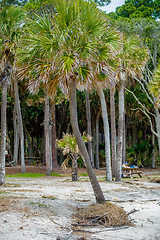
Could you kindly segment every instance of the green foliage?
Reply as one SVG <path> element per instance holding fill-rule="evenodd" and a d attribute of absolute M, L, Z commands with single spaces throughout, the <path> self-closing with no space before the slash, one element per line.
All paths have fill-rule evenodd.
<path fill-rule="evenodd" d="M 130 165 L 136 165 L 140 167 L 145 166 L 151 166 L 151 162 L 152 152 L 153 146 L 146 140 L 144 141 L 142 141 L 139 143 L 134 144 L 132 147 L 127 149 L 127 161 L 129 164 Z"/>
<path fill-rule="evenodd" d="M 65 177 L 63 175 L 55 172 L 53 172 L 49 175 L 51 176 L 56 177 Z"/>
<path fill-rule="evenodd" d="M 158 17 L 159 19 L 160 9 L 160 5 L 159 0 L 154 0 L 156 1 L 150 0 L 138 0 L 140 1 L 134 0 L 126 0 L 124 4 L 116 9 L 116 14 L 119 16 L 126 18 L 139 18 L 154 17 Z"/>
<path fill-rule="evenodd" d="M 6 177 L 10 177 L 13 178 L 11 177 L 22 178 L 35 178 L 44 177 L 45 175 L 46 174 L 34 173 L 22 173 L 20 174 L 10 175 L 6 175 Z"/>
<path fill-rule="evenodd" d="M 63 138 L 59 140 L 55 141 L 57 142 L 57 147 L 60 149 L 62 149 L 63 155 L 70 154 L 79 154 L 79 149 L 74 136 L 70 134 L 63 134 Z M 92 138 L 85 134 L 83 134 L 82 138 L 84 142 L 86 142 L 90 140 Z"/>

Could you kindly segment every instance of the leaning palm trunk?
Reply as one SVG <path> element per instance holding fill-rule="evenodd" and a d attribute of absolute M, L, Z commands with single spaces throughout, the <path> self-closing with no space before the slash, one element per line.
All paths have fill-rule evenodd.
<path fill-rule="evenodd" d="M 50 149 L 51 151 L 50 142 L 50 137 L 49 120 L 49 99 L 46 93 L 45 98 L 45 110 L 44 123 L 45 139 L 45 151 L 46 167 L 46 175 L 50 175 L 52 170 L 51 163 L 51 154 Z"/>
<path fill-rule="evenodd" d="M 14 166 L 16 166 L 18 162 L 18 158 L 19 144 L 19 129 L 17 120 L 16 107 L 14 103 L 13 119 L 14 136 L 14 147 L 13 158 Z"/>
<path fill-rule="evenodd" d="M 16 108 L 18 123 L 19 129 L 20 141 L 21 157 L 21 172 L 24 173 L 25 173 L 25 165 L 24 150 L 24 134 L 23 127 L 22 118 L 20 106 L 19 100 L 18 87 L 16 75 L 15 74 L 17 73 L 14 73 L 14 77 L 13 82 L 14 80 L 14 85 L 15 101 Z"/>
<path fill-rule="evenodd" d="M 5 80 L 2 84 L 2 93 L 1 110 L 1 144 L 0 161 L 0 185 L 2 185 L 5 181 L 5 158 L 6 142 L 6 116 L 7 100 L 7 90 L 8 84 Z"/>
<path fill-rule="evenodd" d="M 106 167 L 106 180 L 108 181 L 112 181 L 111 163 L 110 146 L 110 138 L 109 129 L 108 116 L 107 111 L 105 98 L 104 93 L 102 88 L 100 88 L 99 90 L 98 88 L 98 93 L 100 98 L 102 110 L 102 114 L 104 127 L 105 143 L 105 151 Z"/>
<path fill-rule="evenodd" d="M 91 125 L 91 119 L 90 108 L 89 93 L 90 92 L 86 91 L 86 110 L 87 126 L 87 132 L 90 137 L 92 136 Z M 88 141 L 88 152 L 89 154 L 92 167 L 94 167 L 93 155 L 92 146 L 92 141 L 90 141 L 92 140 Z"/>
<path fill-rule="evenodd" d="M 119 90 L 119 113 L 118 130 L 118 153 L 116 166 L 115 181 L 121 181 L 121 174 L 122 158 L 123 144 L 123 140 L 124 132 L 123 130 L 124 126 L 124 120 L 123 122 L 124 114 L 124 87 L 123 83 L 120 83 Z"/>
<path fill-rule="evenodd" d="M 79 129 L 77 115 L 77 111 L 76 92 L 76 83 L 73 79 L 70 85 L 69 95 L 70 107 L 70 111 L 71 123 L 74 135 L 80 151 L 82 157 L 85 162 L 87 170 L 88 175 L 90 179 L 91 183 L 95 196 L 97 202 L 104 202 L 105 200 L 103 193 L 96 177 L 92 167 L 91 164 L 90 160 L 86 147 L 84 143 Z"/>
<path fill-rule="evenodd" d="M 111 141 L 112 145 L 111 143 L 112 151 L 112 176 L 115 177 L 116 162 L 117 158 L 116 153 L 116 128 L 115 111 L 115 100 L 114 96 L 115 94 L 115 90 L 116 89 L 112 88 L 110 90 L 110 106 L 111 122 Z"/>

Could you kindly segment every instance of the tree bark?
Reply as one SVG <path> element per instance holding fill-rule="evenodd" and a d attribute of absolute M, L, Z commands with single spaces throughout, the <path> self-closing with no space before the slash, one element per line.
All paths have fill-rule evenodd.
<path fill-rule="evenodd" d="M 102 114 L 104 127 L 105 143 L 105 151 L 106 167 L 106 180 L 108 181 L 112 181 L 111 163 L 110 144 L 110 138 L 109 129 L 108 116 L 107 111 L 105 98 L 104 94 L 103 89 L 98 89 L 98 93 L 100 98 L 102 110 Z"/>
<path fill-rule="evenodd" d="M 53 169 L 58 167 L 57 155 L 56 140 L 56 117 L 55 108 L 55 104 L 56 103 L 52 102 L 52 107 L 51 105 L 52 111 L 52 138 L 51 136 L 52 140 L 52 165 Z"/>
<path fill-rule="evenodd" d="M 90 108 L 89 93 L 90 92 L 86 91 L 86 110 L 87 126 L 87 132 L 90 137 L 92 137 L 91 124 L 91 119 Z M 92 140 L 90 141 L 88 141 L 88 152 L 89 154 L 92 167 L 94 167 L 93 153 L 92 146 Z"/>
<path fill-rule="evenodd" d="M 160 156 L 160 114 L 158 109 L 156 108 L 155 107 L 155 113 L 156 115 L 155 119 L 157 132 L 158 136 L 157 138 L 158 140 L 158 144 L 159 154 Z"/>
<path fill-rule="evenodd" d="M 19 99 L 18 88 L 16 73 L 14 73 L 14 77 L 13 79 L 14 83 L 14 87 L 15 101 L 17 116 L 19 129 L 20 141 L 21 157 L 21 172 L 24 173 L 25 173 L 25 166 L 24 149 L 24 133 L 23 128 L 22 117 L 21 112 Z"/>
<path fill-rule="evenodd" d="M 78 167 L 77 160 L 77 156 L 75 153 L 73 157 L 72 155 L 72 181 L 78 181 Z"/>
<path fill-rule="evenodd" d="M 126 160 L 126 134 L 125 119 L 125 114 L 124 112 L 123 123 L 123 141 L 122 156 L 122 164 L 124 164 Z"/>
<path fill-rule="evenodd" d="M 98 110 L 96 117 L 96 168 L 99 169 L 99 112 Z"/>
<path fill-rule="evenodd" d="M 112 154 L 112 176 L 115 177 L 116 165 L 117 158 L 116 147 L 116 128 L 115 111 L 115 96 L 114 98 L 115 93 L 115 89 L 113 88 L 111 89 L 110 90 L 110 106 L 111 122 L 111 138 Z"/>
<path fill-rule="evenodd" d="M 79 128 L 77 116 L 77 110 L 76 91 L 76 83 L 73 79 L 72 82 L 70 84 L 69 96 L 70 106 L 70 113 L 71 123 L 74 135 L 80 151 L 82 157 L 85 162 L 86 167 L 88 175 L 90 179 L 91 183 L 95 196 L 97 202 L 104 202 L 105 200 L 102 190 L 97 179 L 93 170 L 87 150 L 82 138 Z"/>
<path fill-rule="evenodd" d="M 124 132 L 123 130 L 124 122 L 123 117 L 124 119 L 124 91 L 123 80 L 120 84 L 119 89 L 119 112 L 118 129 L 118 150 L 117 161 L 116 168 L 115 181 L 121 181 L 121 173 L 122 161 L 122 157 L 123 141 Z"/>
<path fill-rule="evenodd" d="M 16 107 L 14 103 L 13 119 L 14 136 L 14 148 L 13 159 L 14 165 L 15 167 L 18 163 L 18 159 L 19 143 L 19 129 L 17 120 Z"/>
<path fill-rule="evenodd" d="M 8 84 L 5 80 L 2 84 L 2 92 L 1 109 L 1 144 L 0 161 L 0 185 L 4 184 L 5 180 L 5 159 L 6 143 L 6 118 L 7 120 L 6 116 L 7 102 L 7 92 Z"/>
<path fill-rule="evenodd" d="M 47 95 L 47 92 L 45 95 L 45 111 L 44 122 L 45 138 L 45 151 L 46 167 L 46 175 L 50 176 L 51 172 L 51 160 L 50 145 L 50 141 L 49 120 L 49 99 Z"/>
<path fill-rule="evenodd" d="M 152 143 L 153 147 L 152 152 L 152 168 L 155 168 L 155 134 L 152 133 Z"/>

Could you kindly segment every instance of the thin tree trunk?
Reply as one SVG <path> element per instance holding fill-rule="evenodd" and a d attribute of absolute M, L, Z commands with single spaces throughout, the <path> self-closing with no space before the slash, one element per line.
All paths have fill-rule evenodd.
<path fill-rule="evenodd" d="M 0 185 L 2 185 L 5 181 L 5 159 L 6 143 L 6 118 L 7 120 L 6 116 L 7 102 L 7 92 L 8 84 L 5 80 L 2 84 L 2 92 L 1 109 L 1 144 L 0 161 Z"/>
<path fill-rule="evenodd" d="M 98 110 L 96 117 L 96 168 L 99 169 L 99 112 Z"/>
<path fill-rule="evenodd" d="M 123 125 L 123 141 L 122 156 L 122 164 L 124 164 L 126 160 L 126 135 L 125 120 L 125 114 L 124 112 Z"/>
<path fill-rule="evenodd" d="M 81 154 L 85 162 L 85 163 L 87 170 L 88 175 L 90 179 L 91 183 L 95 196 L 97 202 L 104 202 L 105 200 L 102 190 L 96 177 L 92 167 L 91 164 L 90 160 L 86 147 L 84 143 L 79 129 L 77 115 L 77 110 L 76 91 L 76 83 L 73 79 L 70 85 L 69 95 L 70 107 L 70 113 L 71 123 L 74 135 L 79 148 Z"/>
<path fill-rule="evenodd" d="M 91 124 L 91 119 L 90 108 L 89 93 L 90 92 L 86 91 L 86 110 L 87 126 L 87 132 L 90 137 L 92 137 Z M 89 154 L 92 167 L 94 167 L 93 155 L 92 146 L 92 141 L 88 141 L 88 152 Z"/>
<path fill-rule="evenodd" d="M 158 109 L 156 107 L 155 109 L 156 119 L 155 117 L 156 127 L 158 136 L 157 140 L 158 138 L 158 142 L 159 154 L 160 156 L 160 114 Z"/>
<path fill-rule="evenodd" d="M 46 93 L 45 98 L 45 111 L 44 122 L 45 138 L 45 151 L 46 167 L 46 175 L 50 176 L 51 172 L 51 160 L 50 145 L 50 141 L 49 126 L 49 99 Z"/>
<path fill-rule="evenodd" d="M 102 110 L 102 114 L 104 127 L 105 143 L 105 151 L 106 167 L 106 180 L 108 181 L 112 181 L 111 163 L 110 144 L 110 138 L 109 129 L 108 116 L 107 111 L 105 98 L 104 94 L 103 89 L 98 89 L 98 93 L 100 98 Z"/>
<path fill-rule="evenodd" d="M 52 105 L 51 109 L 52 107 L 52 163 L 53 169 L 58 167 L 57 155 L 56 140 L 56 117 L 55 108 L 55 104 L 53 101 Z"/>
<path fill-rule="evenodd" d="M 123 141 L 123 135 L 124 137 L 123 131 L 124 133 L 123 129 L 123 125 L 124 121 L 123 122 L 124 114 L 124 88 L 123 83 L 121 83 L 119 89 L 119 113 L 118 130 L 118 150 L 117 161 L 116 168 L 115 181 L 121 181 L 121 173 L 122 161 L 122 157 Z"/>
<path fill-rule="evenodd" d="M 78 166 L 77 161 L 77 157 L 76 153 L 73 157 L 72 155 L 72 181 L 78 181 Z"/>
<path fill-rule="evenodd" d="M 110 106 L 111 122 L 111 141 L 112 145 L 111 143 L 112 149 L 112 176 L 115 177 L 116 165 L 117 158 L 116 149 L 116 128 L 115 111 L 115 89 L 113 88 L 111 89 L 110 90 Z"/>
<path fill-rule="evenodd" d="M 152 168 L 155 168 L 155 134 L 152 133 L 152 143 L 153 147 L 152 152 Z"/>
<path fill-rule="evenodd" d="M 16 107 L 14 103 L 13 119 L 14 136 L 14 148 L 13 159 L 14 165 L 15 167 L 18 163 L 18 159 L 19 143 L 19 129 L 17 120 Z"/>
<path fill-rule="evenodd" d="M 22 118 L 20 106 L 19 100 L 18 87 L 16 73 L 14 73 L 14 80 L 13 78 L 14 83 L 14 87 L 15 99 L 16 109 L 18 121 L 19 130 L 20 140 L 21 157 L 21 172 L 24 173 L 25 173 L 25 165 L 24 150 L 24 134 L 23 127 Z"/>

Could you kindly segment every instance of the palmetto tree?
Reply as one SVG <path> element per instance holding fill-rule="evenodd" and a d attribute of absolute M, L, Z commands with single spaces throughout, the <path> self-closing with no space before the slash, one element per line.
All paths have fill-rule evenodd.
<path fill-rule="evenodd" d="M 15 46 L 17 42 L 19 31 L 21 27 L 23 15 L 22 11 L 18 8 L 12 7 L 8 8 L 3 8 L 0 13 L 0 31 L 1 35 L 0 44 L 0 65 L 1 77 L 0 81 L 2 86 L 2 92 L 1 113 L 1 142 L 0 163 L 0 184 L 3 184 L 5 179 L 5 160 L 6 140 L 6 113 L 7 93 L 7 89 L 10 83 L 11 76 L 13 68 L 14 56 L 14 52 Z"/>
<path fill-rule="evenodd" d="M 78 124 L 77 113 L 76 92 L 76 88 L 81 86 L 85 87 L 92 83 L 93 79 L 90 64 L 95 55 L 95 47 L 101 37 L 107 28 L 107 24 L 103 13 L 99 10 L 95 4 L 80 0 L 70 1 L 64 0 L 60 2 L 55 0 L 55 9 L 56 15 L 52 14 L 52 17 L 45 14 L 43 17 L 37 16 L 35 20 L 30 20 L 30 23 L 28 27 L 28 36 L 23 40 L 23 45 L 19 52 L 18 58 L 22 65 L 21 76 L 26 76 L 30 77 L 30 88 L 36 89 L 40 85 L 43 80 L 47 85 L 49 94 L 53 96 L 56 91 L 56 87 L 59 85 L 68 96 L 70 104 L 70 113 L 72 129 L 81 154 L 85 162 L 88 174 L 90 178 L 97 202 L 101 202 L 105 200 L 102 191 L 92 168 L 87 150 L 81 136 Z"/>
<path fill-rule="evenodd" d="M 121 181 L 121 175 L 122 155 L 123 146 L 124 130 L 124 88 L 128 78 L 132 78 L 137 76 L 142 79 L 142 71 L 148 59 L 148 50 L 144 47 L 143 47 L 139 38 L 137 37 L 132 37 L 128 38 L 124 37 L 122 39 L 122 46 L 121 48 L 119 58 L 120 56 L 120 64 L 119 69 L 117 73 L 118 82 L 119 94 L 119 111 L 118 132 L 118 152 L 116 168 L 115 177 L 116 177 L 116 181 Z"/>
<path fill-rule="evenodd" d="M 107 88 L 111 88 L 109 87 L 114 84 L 115 70 L 117 66 L 117 51 L 119 44 L 119 33 L 110 27 L 106 31 L 104 35 L 101 40 L 96 46 L 96 54 L 95 58 L 92 63 L 94 71 L 94 76 L 97 81 L 93 82 L 93 86 L 96 90 L 100 98 L 101 105 L 102 111 L 102 115 L 104 127 L 105 145 L 105 149 L 106 169 L 106 180 L 108 181 L 112 181 L 111 163 L 110 142 L 110 136 L 109 125 L 107 109 L 106 104 L 105 97 L 103 89 Z"/>

